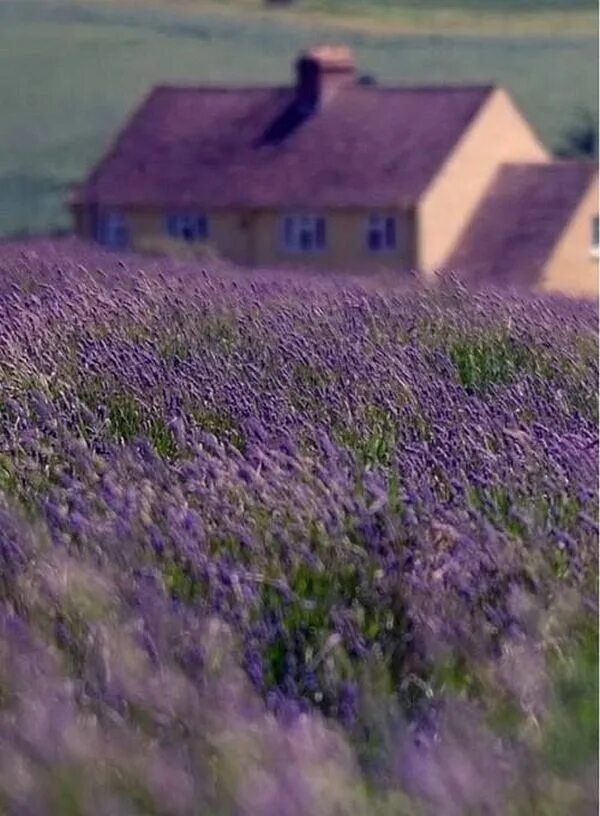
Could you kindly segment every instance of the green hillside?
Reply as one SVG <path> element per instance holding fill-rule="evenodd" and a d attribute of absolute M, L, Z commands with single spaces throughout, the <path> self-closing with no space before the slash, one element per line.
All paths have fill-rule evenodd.
<path fill-rule="evenodd" d="M 341 28 L 384 33 L 416 32 L 431 33 L 511 34 L 586 33 L 597 24 L 597 4 L 591 0 L 472 0 L 230 0 L 223 2 L 216 0 L 128 0 L 139 8 L 153 8 L 197 14 L 209 11 L 228 16 L 273 17 L 296 24 L 326 24 Z M 102 0 L 106 4 L 117 4 L 117 0 Z"/>
<path fill-rule="evenodd" d="M 317 7 L 327 11 L 343 11 L 348 9 L 393 10 L 400 14 L 404 10 L 420 9 L 439 10 L 457 10 L 475 13 L 490 12 L 502 12 L 538 14 L 563 11 L 575 12 L 595 9 L 597 4 L 592 0 L 399 0 L 332 0 L 299 0 L 298 5 L 308 7 Z"/>

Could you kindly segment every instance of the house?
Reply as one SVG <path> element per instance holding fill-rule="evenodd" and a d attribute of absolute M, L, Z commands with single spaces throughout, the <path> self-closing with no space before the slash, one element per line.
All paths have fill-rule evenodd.
<path fill-rule="evenodd" d="M 467 280 L 476 285 L 492 284 L 567 293 L 576 296 L 598 295 L 599 222 L 598 217 L 598 164 L 590 162 L 556 161 L 545 164 L 506 164 L 500 168 L 471 221 L 445 264 L 447 269 L 460 271 Z"/>
<path fill-rule="evenodd" d="M 299 266 L 365 272 L 391 268 L 399 272 L 417 268 L 426 278 L 444 267 L 477 228 L 482 204 L 488 201 L 506 165 L 547 166 L 552 159 L 505 90 L 494 86 L 383 87 L 359 82 L 353 55 L 347 48 L 325 46 L 302 53 L 295 63 L 295 82 L 289 87 L 248 87 L 244 88 L 156 86 L 88 177 L 75 191 L 70 201 L 77 233 L 111 246 L 141 249 L 209 244 L 234 263 L 258 267 Z M 583 263 L 590 263 L 586 246 Z"/>

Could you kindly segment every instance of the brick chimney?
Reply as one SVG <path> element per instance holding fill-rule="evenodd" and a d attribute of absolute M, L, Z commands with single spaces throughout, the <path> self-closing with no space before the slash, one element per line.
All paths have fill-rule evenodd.
<path fill-rule="evenodd" d="M 296 63 L 297 85 L 297 101 L 299 106 L 307 112 L 311 112 L 327 102 L 341 87 L 352 84 L 356 77 L 356 68 L 353 55 L 349 48 L 336 46 L 321 46 L 308 50 L 300 55 Z"/>

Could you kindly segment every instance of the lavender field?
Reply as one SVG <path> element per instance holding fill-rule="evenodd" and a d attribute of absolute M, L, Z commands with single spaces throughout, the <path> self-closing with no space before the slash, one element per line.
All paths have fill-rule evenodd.
<path fill-rule="evenodd" d="M 595 304 L 466 290 L 451 281 L 430 292 L 299 275 L 293 278 L 95 252 L 73 241 L 0 245 L 0 813 L 87 816 L 348 816 L 592 814 L 597 812 L 598 313 Z"/>

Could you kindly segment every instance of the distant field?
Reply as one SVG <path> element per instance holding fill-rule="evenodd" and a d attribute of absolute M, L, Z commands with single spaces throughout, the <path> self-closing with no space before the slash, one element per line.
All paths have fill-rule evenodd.
<path fill-rule="evenodd" d="M 230 0 L 224 3 L 217 0 L 129 0 L 139 7 L 151 7 L 200 13 L 210 10 L 226 15 L 274 16 L 293 23 L 325 23 L 336 27 L 388 33 L 445 33 L 509 34 L 587 33 L 596 24 L 597 4 L 591 0 L 298 0 L 277 7 L 269 6 L 262 0 Z M 114 4 L 119 0 L 103 0 Z"/>
<path fill-rule="evenodd" d="M 70 3 L 47 0 L 0 0 L 0 100 L 3 109 L 0 130 L 0 234 L 63 228 L 69 223 L 62 204 L 68 188 L 95 161 L 130 111 L 153 84 L 161 81 L 269 83 L 289 81 L 292 60 L 298 50 L 321 39 L 341 39 L 331 12 L 342 8 L 341 2 L 306 3 L 327 13 L 328 25 L 307 13 L 301 25 L 286 12 L 258 13 L 259 0 L 240 0 L 218 10 L 202 2 L 191 8 L 191 0 L 171 0 L 168 10 L 150 7 L 153 0 L 140 0 L 128 9 L 111 1 Z M 565 129 L 581 107 L 597 112 L 597 41 L 589 2 L 582 0 L 576 4 L 548 1 L 536 4 L 535 18 L 576 7 L 568 20 L 591 20 L 587 33 L 507 35 L 476 38 L 467 34 L 381 34 L 366 24 L 345 32 L 344 39 L 354 48 L 363 71 L 373 74 L 382 82 L 494 81 L 506 85 L 549 145 L 557 146 Z M 407 4 L 407 15 L 430 9 L 432 16 L 480 9 L 482 4 L 464 0 L 455 12 L 447 11 L 439 0 Z M 367 5 L 373 12 L 369 20 L 392 14 L 392 4 L 381 1 Z M 498 0 L 486 0 L 486 9 L 499 9 Z"/>

